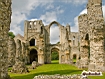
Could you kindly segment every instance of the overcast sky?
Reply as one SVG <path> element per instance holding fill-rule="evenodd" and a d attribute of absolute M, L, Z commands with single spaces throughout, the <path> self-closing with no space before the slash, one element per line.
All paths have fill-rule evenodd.
<path fill-rule="evenodd" d="M 45 26 L 46 25 L 50 23 L 50 22 L 55 21 L 59 22 L 60 24 L 65 26 L 66 24 L 70 24 L 71 28 L 72 33 L 73 32 L 77 32 L 78 30 L 78 19 L 77 19 L 80 14 L 83 14 L 87 12 L 86 8 L 87 2 L 89 0 L 12 0 L 12 19 L 11 24 L 10 31 L 14 32 L 15 35 L 19 33 L 19 34 L 24 35 L 24 20 L 36 20 L 34 19 L 42 20 Z M 51 39 L 52 43 L 57 42 L 59 37 L 59 31 L 58 27 L 53 27 L 52 25 L 51 30 Z M 105 0 L 101 0 L 103 1 L 103 12 L 105 18 Z"/>

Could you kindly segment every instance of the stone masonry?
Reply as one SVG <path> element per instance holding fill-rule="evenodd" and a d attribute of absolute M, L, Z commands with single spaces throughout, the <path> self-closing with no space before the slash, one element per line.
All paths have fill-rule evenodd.
<path fill-rule="evenodd" d="M 97 71 L 105 71 L 105 39 L 104 34 L 105 36 L 104 32 L 105 30 L 104 21 L 102 9 L 102 0 L 89 0 L 88 2 L 87 9 L 88 14 L 87 12 L 88 18 L 88 26 L 89 26 L 91 30 L 90 31 L 90 60 L 88 69 L 90 70 Z"/>
<path fill-rule="evenodd" d="M 16 42 L 16 54 L 15 63 L 12 68 L 11 72 L 16 73 L 27 73 L 28 72 L 28 68 L 25 66 L 25 61 L 24 63 L 22 52 L 22 48 L 21 41 L 18 39 Z"/>
<path fill-rule="evenodd" d="M 7 61 L 8 57 L 8 53 L 7 51 L 8 47 L 7 49 L 8 45 L 7 47 L 8 37 L 8 32 L 10 28 L 11 18 L 11 0 L 0 0 L 0 79 L 9 79 L 8 72 L 8 63 Z"/>
<path fill-rule="evenodd" d="M 15 64 L 15 60 L 16 50 L 16 46 L 15 42 L 13 38 L 9 37 L 8 44 L 8 66 L 11 67 Z"/>
<path fill-rule="evenodd" d="M 75 57 L 76 61 L 76 66 L 78 66 L 80 68 L 87 68 L 90 70 L 95 71 L 105 71 L 105 42 L 105 31 L 104 33 L 105 28 L 103 16 L 102 9 L 102 1 L 100 0 L 88 0 L 87 10 L 87 14 L 80 15 L 78 18 L 79 28 L 79 33 L 77 32 L 71 32 L 70 27 L 70 25 L 66 24 L 68 25 L 64 26 L 59 23 L 55 21 L 54 21 L 49 24 L 45 26 L 42 21 L 42 20 L 29 21 L 25 21 L 24 24 L 24 37 L 20 35 L 15 36 L 15 40 L 20 39 L 20 41 L 25 43 L 25 47 L 21 47 L 23 48 L 22 50 L 26 49 L 24 50 L 27 50 L 23 52 L 24 60 L 26 64 L 30 64 L 34 61 L 38 62 L 39 64 L 50 63 L 51 63 L 51 54 L 53 51 L 57 51 L 59 54 L 59 63 L 72 64 Z M 50 29 L 53 24 L 55 24 L 58 26 L 60 34 L 59 39 L 60 39 L 59 43 L 55 44 L 51 44 L 50 41 Z M 22 46 L 24 46 L 23 44 Z"/>
<path fill-rule="evenodd" d="M 105 71 L 105 31 L 104 33 L 105 28 L 103 15 L 102 8 L 102 0 L 88 0 L 87 10 L 87 14 L 80 15 L 78 19 L 79 21 L 79 26 L 80 42 L 80 59 L 79 63 L 81 64 L 77 65 L 81 68 L 88 68 L 88 70 L 95 71 Z"/>
<path fill-rule="evenodd" d="M 0 14 L 2 15 L 0 18 L 1 19 L 0 28 L 0 35 L 1 33 L 0 40 L 0 64 L 0 79 L 5 79 L 8 77 L 7 70 L 9 64 L 6 63 L 7 59 L 7 57 L 11 57 L 9 59 L 11 58 L 15 60 L 12 61 L 15 61 L 15 66 L 14 64 L 13 68 L 16 68 L 16 66 L 19 66 L 20 69 L 23 68 L 23 70 L 27 72 L 28 71 L 25 65 L 26 64 L 30 64 L 34 61 L 39 63 L 37 64 L 51 63 L 51 55 L 52 51 L 57 51 L 59 54 L 59 63 L 72 64 L 73 62 L 73 58 L 76 58 L 77 61 L 76 64 L 79 68 L 87 68 L 92 71 L 105 71 L 105 31 L 104 33 L 105 28 L 102 10 L 102 0 L 88 0 L 87 10 L 87 14 L 80 15 L 78 18 L 79 26 L 79 33 L 77 32 L 71 32 L 70 27 L 70 25 L 66 24 L 68 25 L 64 26 L 59 23 L 55 21 L 54 21 L 49 24 L 45 26 L 42 21 L 42 20 L 29 21 L 25 21 L 24 24 L 24 37 L 18 34 L 14 39 L 15 40 L 16 48 L 16 52 L 14 51 L 14 54 L 16 53 L 16 56 L 13 58 L 12 57 L 10 54 L 12 54 L 13 52 L 9 52 L 8 51 L 9 55 L 7 53 L 7 49 L 10 50 L 12 50 L 12 47 L 10 47 L 12 45 L 13 41 L 14 40 L 9 39 L 8 41 L 8 33 L 11 20 L 11 0 L 4 0 L 0 2 L 1 4 Z M 56 24 L 59 28 L 60 35 L 59 38 L 60 39 L 59 43 L 55 44 L 51 44 L 50 41 L 50 29 L 53 24 Z M 7 41 L 9 44 L 9 49 L 7 47 Z M 11 67 L 13 65 L 12 63 Z"/>

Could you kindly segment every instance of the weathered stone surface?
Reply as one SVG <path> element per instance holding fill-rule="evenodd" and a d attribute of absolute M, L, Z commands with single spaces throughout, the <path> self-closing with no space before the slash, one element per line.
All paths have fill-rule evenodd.
<path fill-rule="evenodd" d="M 40 76 L 36 76 L 32 79 L 89 79 L 86 77 L 83 78 L 81 75 L 67 75 L 69 76 L 65 75 L 38 75 Z"/>
<path fill-rule="evenodd" d="M 8 45 L 7 47 L 8 41 L 8 33 L 10 28 L 11 16 L 11 0 L 0 0 L 0 79 L 9 79 L 8 72 L 8 61 L 7 63 L 8 59 L 8 52 L 7 54 Z"/>
<path fill-rule="evenodd" d="M 16 46 L 15 42 L 13 38 L 9 37 L 8 46 L 8 66 L 10 67 L 14 65 L 15 64 L 15 60 L 16 50 Z"/>
<path fill-rule="evenodd" d="M 25 73 L 29 72 L 27 67 L 25 66 L 24 62 L 18 61 L 16 61 L 15 65 L 13 65 L 11 72 L 14 73 Z"/>
<path fill-rule="evenodd" d="M 18 39 L 17 38 L 16 45 L 16 53 L 15 64 L 14 64 L 12 69 L 11 72 L 16 73 L 27 73 L 28 72 L 28 68 L 25 66 L 25 62 L 23 60 L 22 50 L 21 41 Z"/>
<path fill-rule="evenodd" d="M 34 61 L 32 63 L 32 67 L 34 70 L 37 66 L 37 63 L 38 62 Z"/>
<path fill-rule="evenodd" d="M 57 51 L 59 54 L 59 63 L 70 64 L 74 63 L 73 62 L 74 57 L 75 58 L 77 62 L 76 61 L 76 66 L 78 66 L 80 68 L 88 68 L 89 70 L 96 71 L 105 71 L 105 44 L 104 46 L 105 38 L 105 31 L 104 33 L 105 28 L 104 23 L 102 11 L 102 0 L 88 0 L 87 10 L 87 14 L 80 15 L 78 18 L 79 26 L 79 33 L 77 32 L 71 32 L 70 27 L 71 26 L 67 24 L 65 27 L 57 22 L 55 21 L 52 22 L 48 25 L 44 26 L 42 20 L 29 21 L 25 21 L 24 28 L 24 37 L 18 34 L 15 38 L 16 44 L 16 61 L 23 62 L 24 60 L 25 64 L 30 64 L 34 61 L 38 62 L 39 64 L 50 63 L 51 63 L 51 54 L 53 51 Z M 50 44 L 50 29 L 53 24 L 55 24 L 59 27 L 60 35 L 60 39 L 59 43 L 55 44 Z M 21 43 L 18 43 L 17 45 L 17 40 L 21 41 Z M 6 42 L 1 44 L 4 46 L 6 43 Z M 0 34 L 3 35 L 3 33 Z M 1 48 L 2 50 L 2 45 Z"/>
<path fill-rule="evenodd" d="M 104 46 L 105 40 L 105 33 L 104 31 L 105 29 L 103 16 L 102 7 L 102 0 L 88 0 L 87 10 L 87 14 L 82 14 L 84 15 L 79 16 L 78 21 L 79 19 L 79 25 L 80 41 L 80 62 L 79 60 L 80 65 L 77 65 L 81 68 L 84 68 L 84 66 L 90 70 L 93 71 L 105 71 L 105 44 Z"/>

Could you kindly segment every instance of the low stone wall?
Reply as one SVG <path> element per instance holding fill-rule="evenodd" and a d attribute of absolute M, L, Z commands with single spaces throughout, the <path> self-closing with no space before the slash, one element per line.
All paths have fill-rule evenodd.
<path fill-rule="evenodd" d="M 34 77 L 33 79 L 87 79 L 89 78 L 84 78 L 80 75 L 61 75 L 57 74 L 59 75 L 39 75 Z"/>

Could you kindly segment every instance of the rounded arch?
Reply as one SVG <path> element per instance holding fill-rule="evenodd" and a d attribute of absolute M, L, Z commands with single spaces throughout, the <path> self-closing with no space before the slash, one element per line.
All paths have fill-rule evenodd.
<path fill-rule="evenodd" d="M 59 49 L 54 47 L 54 48 L 51 49 L 51 52 L 55 51 L 59 53 Z"/>
<path fill-rule="evenodd" d="M 57 48 L 52 48 L 51 51 L 51 60 L 57 60 L 58 62 L 59 58 L 59 49 Z M 58 63 L 57 61 L 56 63 Z"/>
<path fill-rule="evenodd" d="M 34 61 L 38 62 L 38 53 L 36 49 L 31 49 L 30 52 L 30 56 L 29 54 L 30 60 L 30 64 Z"/>

